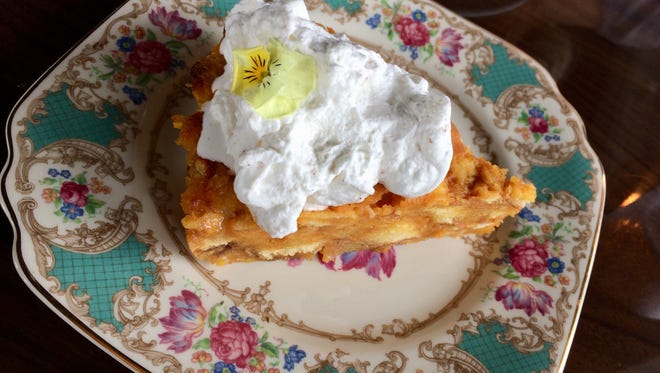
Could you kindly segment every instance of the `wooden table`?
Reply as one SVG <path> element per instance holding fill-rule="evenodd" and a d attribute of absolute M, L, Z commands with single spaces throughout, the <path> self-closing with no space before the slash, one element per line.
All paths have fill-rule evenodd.
<path fill-rule="evenodd" d="M 470 18 L 476 23 L 516 45 L 546 66 L 553 75 L 562 93 L 581 115 L 586 125 L 589 140 L 603 163 L 607 177 L 607 198 L 597 254 L 584 306 L 566 368 L 566 372 L 660 372 L 660 155 L 660 57 L 658 20 L 650 43 L 656 42 L 655 48 L 637 40 L 637 46 L 625 45 L 615 38 L 623 33 L 604 34 L 597 28 L 603 13 L 583 2 L 579 10 L 573 3 L 552 9 L 553 1 L 530 0 L 522 6 L 502 14 Z M 3 217 L 1 225 L 2 264 L 1 277 L 6 296 L 0 319 L 0 371 L 20 372 L 123 371 L 121 365 L 85 339 L 54 314 L 33 295 L 18 277 L 11 259 L 11 228 Z M 124 1 L 120 0 L 87 1 L 81 0 L 26 0 L 19 2 L 5 2 L 0 17 L 0 39 L 2 43 L 1 85 L 5 92 L 2 96 L 4 118 L 22 93 L 54 62 Z M 2 146 L 2 161 L 7 157 L 6 148 Z M 641 14 L 651 14 L 650 7 Z"/>

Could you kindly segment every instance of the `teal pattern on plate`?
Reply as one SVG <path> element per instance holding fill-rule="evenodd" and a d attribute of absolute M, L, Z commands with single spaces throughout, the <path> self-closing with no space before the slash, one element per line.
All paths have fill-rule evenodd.
<path fill-rule="evenodd" d="M 145 254 L 149 249 L 146 245 L 138 241 L 134 236 L 130 236 L 125 242 L 118 247 L 106 252 L 98 254 L 84 254 L 67 251 L 55 246 L 50 246 L 54 256 L 54 268 L 48 272 L 48 276 L 55 276 L 59 281 L 61 291 L 76 283 L 78 288 L 72 292 L 75 296 L 81 296 L 84 292 L 91 297 L 87 302 L 89 306 L 89 316 L 98 322 L 112 323 L 120 333 L 124 326 L 113 315 L 114 304 L 112 298 L 119 291 L 130 288 L 133 283 L 128 282 L 133 277 L 138 276 L 143 279 L 142 288 L 146 291 L 151 291 L 155 280 L 156 264 L 152 261 L 145 260 Z"/>
<path fill-rule="evenodd" d="M 482 96 L 489 98 L 491 101 L 496 102 L 501 93 L 510 87 L 516 85 L 528 85 L 541 86 L 536 77 L 536 71 L 525 62 L 522 62 L 518 59 L 510 59 L 505 46 L 487 41 L 484 43 L 493 51 L 494 61 L 488 68 L 486 72 L 482 72 L 478 66 L 474 65 L 471 70 L 471 75 L 475 85 L 482 86 L 483 88 Z"/>
<path fill-rule="evenodd" d="M 363 2 L 356 0 L 324 0 L 324 2 L 328 4 L 333 10 L 338 10 L 342 7 L 348 14 L 353 15 L 357 13 L 362 10 Z"/>
<path fill-rule="evenodd" d="M 66 83 L 58 92 L 49 92 L 43 101 L 46 114 L 39 113 L 34 115 L 35 122 L 26 120 L 27 130 L 24 136 L 32 141 L 35 152 L 50 144 L 61 140 L 72 139 L 81 139 L 96 143 L 106 147 L 114 140 L 120 138 L 120 134 L 114 126 L 125 121 L 124 115 L 115 107 L 106 102 L 102 105 L 105 113 L 101 114 L 91 111 L 81 111 L 75 107 L 65 92 L 70 88 Z"/>
<path fill-rule="evenodd" d="M 200 10 L 209 16 L 219 18 L 225 18 L 230 11 L 240 0 L 207 0 L 200 8 Z M 338 10 L 342 7 L 348 14 L 352 15 L 357 13 L 362 10 L 363 3 L 362 1 L 354 0 L 323 0 L 334 10 Z"/>
<path fill-rule="evenodd" d="M 492 373 L 500 372 L 513 373 L 521 373 L 536 372 L 549 369 L 553 361 L 549 358 L 549 350 L 553 344 L 549 342 L 545 342 L 541 350 L 533 352 L 521 352 L 512 344 L 498 341 L 498 337 L 505 335 L 508 330 L 507 326 L 495 321 L 485 324 L 481 324 L 477 327 L 478 333 L 465 332 L 463 336 L 463 341 L 457 345 L 463 350 L 468 352 L 475 357 Z"/>
<path fill-rule="evenodd" d="M 544 190 L 554 193 L 561 191 L 567 191 L 580 201 L 582 210 L 586 210 L 586 202 L 593 200 L 593 192 L 589 186 L 589 184 L 593 176 L 594 170 L 589 159 L 586 159 L 580 151 L 576 151 L 570 159 L 561 165 L 550 167 L 537 166 L 533 165 L 530 172 L 526 175 L 534 184 L 538 191 L 536 200 L 546 203 L 550 202 L 548 196 Z"/>
<path fill-rule="evenodd" d="M 225 17 L 228 13 L 240 0 L 206 0 L 205 4 L 200 7 L 200 10 L 209 16 L 219 18 Z"/>

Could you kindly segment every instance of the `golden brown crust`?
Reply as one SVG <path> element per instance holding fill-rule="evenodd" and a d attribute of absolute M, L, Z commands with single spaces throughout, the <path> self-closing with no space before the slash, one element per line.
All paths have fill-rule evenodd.
<path fill-rule="evenodd" d="M 185 216 L 182 220 L 189 248 L 196 256 L 219 264 L 246 261 L 309 256 L 320 253 L 326 261 L 346 251 L 369 249 L 377 250 L 389 245 L 414 242 L 433 237 L 488 233 L 500 225 L 504 218 L 516 214 L 525 204 L 534 201 L 536 193 L 534 186 L 514 177 L 507 180 L 506 171 L 474 155 L 462 142 L 458 130 L 452 125 L 452 139 L 454 154 L 448 175 L 438 188 L 426 195 L 409 199 L 397 196 L 377 184 L 375 193 L 359 203 L 327 208 L 321 211 L 304 211 L 298 219 L 298 231 L 280 239 L 272 238 L 256 224 L 246 206 L 238 200 L 233 190 L 233 177 L 229 169 L 222 164 L 197 157 L 196 148 L 202 125 L 202 113 L 198 112 L 190 116 L 174 116 L 175 127 L 180 128 L 177 143 L 187 151 L 188 174 L 186 182 L 187 187 L 181 197 L 181 203 Z M 212 98 L 211 83 L 223 71 L 224 59 L 215 51 L 195 65 L 192 70 L 192 82 L 193 94 L 200 105 Z"/>

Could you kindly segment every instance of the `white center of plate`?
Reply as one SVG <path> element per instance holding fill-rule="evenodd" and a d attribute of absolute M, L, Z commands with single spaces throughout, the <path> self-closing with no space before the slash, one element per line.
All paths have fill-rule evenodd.
<path fill-rule="evenodd" d="M 382 325 L 389 325 L 395 320 L 409 321 L 415 319 L 421 321 L 442 310 L 445 306 L 458 301 L 457 295 L 470 277 L 469 269 L 474 268 L 476 264 L 475 258 L 470 254 L 471 248 L 462 240 L 445 238 L 430 240 L 421 243 L 397 247 L 397 264 L 390 278 L 381 273 L 381 281 L 367 275 L 365 269 L 356 269 L 348 271 L 331 271 L 315 260 L 306 261 L 294 268 L 284 261 L 233 264 L 215 268 L 213 276 L 218 279 L 229 281 L 229 286 L 235 290 L 241 290 L 249 286 L 253 292 L 259 291 L 259 286 L 269 282 L 269 293 L 264 297 L 271 302 L 276 315 L 296 323 L 303 322 L 305 326 L 326 333 L 346 335 L 352 330 L 364 330 L 369 324 L 374 326 L 374 337 L 382 332 Z"/>

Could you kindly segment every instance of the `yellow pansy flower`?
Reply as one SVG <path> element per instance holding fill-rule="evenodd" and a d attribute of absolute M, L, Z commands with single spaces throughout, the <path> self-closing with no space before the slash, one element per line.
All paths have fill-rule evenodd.
<path fill-rule="evenodd" d="M 234 76 L 231 90 L 233 94 L 242 95 L 248 89 L 262 83 L 264 79 L 269 75 L 270 54 L 263 45 L 258 47 L 246 49 L 237 49 L 233 51 L 233 62 Z"/>
<path fill-rule="evenodd" d="M 286 47 L 275 39 L 270 39 L 267 47 L 262 46 L 246 49 L 237 49 L 233 51 L 233 64 L 234 72 L 232 86 L 232 93 L 242 96 L 256 112 L 268 119 L 275 119 L 294 113 L 300 104 L 316 87 L 317 74 L 316 63 L 312 57 Z"/>

